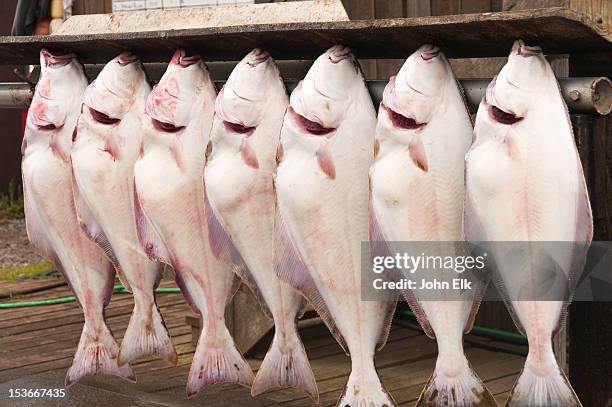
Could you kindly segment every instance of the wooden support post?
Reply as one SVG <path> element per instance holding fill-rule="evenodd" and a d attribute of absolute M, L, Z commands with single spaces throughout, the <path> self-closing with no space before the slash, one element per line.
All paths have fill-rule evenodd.
<path fill-rule="evenodd" d="M 570 318 L 568 314 L 563 326 L 553 338 L 553 349 L 559 365 L 566 373 L 569 370 L 567 353 L 567 333 L 570 322 Z M 555 55 L 547 57 L 557 78 L 564 78 L 569 76 L 569 60 L 567 55 Z"/>
<path fill-rule="evenodd" d="M 383 18 L 404 17 L 405 9 L 404 11 L 405 6 L 402 1 L 374 0 L 375 10 L 375 18 Z M 388 79 L 393 75 L 397 74 L 404 61 L 399 59 L 393 60 L 394 59 L 384 60 L 380 59 L 376 61 L 376 73 L 377 79 Z"/>
<path fill-rule="evenodd" d="M 612 302 L 575 302 L 569 307 L 572 323 L 569 328 L 569 362 L 571 366 L 570 381 L 584 406 L 612 406 Z M 574 115 L 573 122 L 575 135 L 588 187 L 594 222 L 594 241 L 612 241 L 612 115 L 604 116 L 596 115 L 592 116 Z M 612 60 L 612 52 L 594 54 L 585 54 L 570 58 L 569 71 L 572 76 L 583 75 L 610 75 L 610 65 L 600 62 Z"/>
<path fill-rule="evenodd" d="M 370 19 L 375 18 L 375 5 L 374 0 L 345 0 L 343 3 L 348 15 L 351 20 Z M 369 59 L 371 60 L 359 60 L 364 75 L 366 79 L 377 79 L 377 69 L 375 60 Z"/>
<path fill-rule="evenodd" d="M 575 302 L 570 307 L 572 322 L 569 328 L 570 345 L 569 350 L 569 361 L 571 365 L 570 380 L 584 406 L 612 406 L 612 302 Z M 612 239 L 612 117 L 575 115 L 573 119 L 574 129 L 589 190 L 595 225 L 595 233 L 594 240 L 608 241 Z"/>

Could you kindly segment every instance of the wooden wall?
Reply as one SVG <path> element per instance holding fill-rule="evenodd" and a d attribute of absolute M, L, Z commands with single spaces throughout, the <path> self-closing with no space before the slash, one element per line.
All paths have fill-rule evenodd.
<path fill-rule="evenodd" d="M 73 14 L 97 14 L 110 13 L 112 10 L 112 0 L 75 0 L 73 7 Z"/>
<path fill-rule="evenodd" d="M 389 18 L 398 17 L 411 17 L 437 15 L 446 15 L 498 11 L 502 10 L 503 6 L 502 0 L 392 0 L 342 0 L 345 7 L 351 19 Z M 459 61 L 452 61 L 453 68 L 458 76 L 466 78 L 489 77 L 502 65 L 498 58 L 494 63 L 483 64 L 481 59 L 467 59 Z M 387 79 L 392 75 L 396 73 L 403 62 L 402 60 L 370 60 L 361 62 L 364 73 L 368 79 Z M 407 55 L 414 50 L 406 50 Z"/>

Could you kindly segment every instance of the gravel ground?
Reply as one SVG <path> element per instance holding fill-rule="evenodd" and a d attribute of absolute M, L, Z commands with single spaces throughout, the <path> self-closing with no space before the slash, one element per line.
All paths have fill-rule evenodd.
<path fill-rule="evenodd" d="M 41 262 L 43 259 L 35 253 L 34 249 L 28 240 L 24 218 L 15 220 L 0 220 L 0 269 L 12 268 Z"/>

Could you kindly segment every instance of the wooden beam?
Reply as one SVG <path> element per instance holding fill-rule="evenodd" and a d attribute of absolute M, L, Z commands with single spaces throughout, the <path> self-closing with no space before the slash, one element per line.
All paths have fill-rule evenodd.
<path fill-rule="evenodd" d="M 375 0 L 349 0 L 348 5 L 347 12 L 351 20 L 356 20 L 375 19 Z M 361 60 L 360 63 L 365 78 L 370 79 L 377 79 L 377 70 L 376 61 L 370 60 Z"/>
<path fill-rule="evenodd" d="M 307 59 L 316 57 L 333 44 L 342 43 L 351 46 L 358 58 L 404 58 L 425 42 L 435 42 L 449 58 L 472 57 L 506 56 L 516 38 L 539 44 L 548 54 L 597 52 L 612 51 L 612 34 L 601 30 L 580 14 L 564 8 L 463 15 L 317 23 L 238 26 L 230 27 L 73 36 L 65 35 L 30 37 L 0 37 L 0 64 L 38 64 L 40 47 L 76 52 L 83 63 L 105 63 L 124 50 L 130 50 L 138 54 L 144 62 L 167 62 L 177 47 L 185 47 L 198 52 L 207 60 L 238 60 L 255 47 L 267 48 L 276 59 Z"/>
<path fill-rule="evenodd" d="M 375 18 L 391 18 L 404 17 L 404 5 L 402 1 L 375 0 Z M 390 76 L 397 74 L 404 61 L 403 59 L 378 59 L 376 62 L 376 79 L 389 79 Z"/>

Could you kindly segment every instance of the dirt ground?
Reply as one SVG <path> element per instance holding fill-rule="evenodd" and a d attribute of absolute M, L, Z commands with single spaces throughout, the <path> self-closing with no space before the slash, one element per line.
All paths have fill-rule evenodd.
<path fill-rule="evenodd" d="M 25 223 L 25 219 L 17 219 L 13 220 L 0 220 L 0 270 L 10 268 L 28 265 L 41 262 L 43 259 L 35 253 L 34 249 L 28 240 Z"/>

